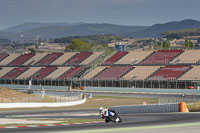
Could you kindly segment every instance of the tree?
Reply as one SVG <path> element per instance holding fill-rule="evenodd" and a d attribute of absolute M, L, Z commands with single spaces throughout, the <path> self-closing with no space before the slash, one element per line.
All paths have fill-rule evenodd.
<path fill-rule="evenodd" d="M 194 44 L 190 41 L 192 40 L 189 40 L 185 39 L 185 41 L 184 45 L 186 49 L 193 49 L 194 48 Z"/>
<path fill-rule="evenodd" d="M 162 43 L 162 45 L 163 49 L 167 49 L 166 50 L 170 49 L 170 45 L 169 42 L 165 41 Z"/>
<path fill-rule="evenodd" d="M 91 47 L 88 43 L 81 40 L 75 39 L 77 40 L 72 40 L 69 45 L 66 45 L 66 47 L 65 51 L 73 51 L 86 52 L 91 51 Z"/>
<path fill-rule="evenodd" d="M 33 53 L 36 53 L 36 50 L 33 48 L 28 48 L 29 51 Z"/>

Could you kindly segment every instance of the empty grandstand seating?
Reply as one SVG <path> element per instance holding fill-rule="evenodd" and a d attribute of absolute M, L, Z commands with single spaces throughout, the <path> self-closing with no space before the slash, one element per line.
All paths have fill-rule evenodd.
<path fill-rule="evenodd" d="M 76 67 L 72 68 L 59 77 L 58 79 L 63 80 L 74 77 L 78 72 L 82 70 L 82 67 L 78 66 L 80 67 Z"/>
<path fill-rule="evenodd" d="M 129 72 L 133 67 L 131 66 L 113 66 L 109 67 L 105 69 L 94 77 L 94 79 L 107 80 L 118 79 L 124 75 L 125 74 Z"/>
<path fill-rule="evenodd" d="M 0 65 L 7 65 L 14 60 L 19 56 L 21 55 L 19 54 L 10 54 L 10 55 L 0 62 Z"/>
<path fill-rule="evenodd" d="M 182 53 L 182 50 L 158 50 L 158 51 L 153 53 L 153 54 L 149 56 L 143 61 L 142 62 L 141 64 L 167 64 L 177 56 Z"/>
<path fill-rule="evenodd" d="M 57 69 L 46 77 L 43 79 L 54 79 L 54 80 L 61 76 L 63 74 L 71 68 L 69 67 L 58 67 Z"/>
<path fill-rule="evenodd" d="M 36 65 L 40 65 L 38 66 L 43 65 L 47 65 L 51 64 L 51 63 L 62 55 L 64 54 L 62 53 L 53 53 L 46 55 L 46 56 L 36 63 Z"/>
<path fill-rule="evenodd" d="M 10 55 L 8 54 L 0 54 L 0 61 L 1 61 Z"/>
<path fill-rule="evenodd" d="M 77 53 L 75 52 L 69 52 L 65 53 L 57 59 L 50 64 L 52 65 L 62 65 L 63 64 Z"/>
<path fill-rule="evenodd" d="M 67 62 L 63 64 L 65 65 L 78 65 L 84 60 L 93 54 L 92 52 L 82 52 L 78 53 L 67 61 Z"/>
<path fill-rule="evenodd" d="M 189 71 L 179 78 L 179 80 L 200 80 L 200 66 L 193 66 L 193 68 L 189 70 Z"/>
<path fill-rule="evenodd" d="M 121 78 L 123 79 L 130 80 L 145 80 L 145 79 L 159 68 L 161 67 L 159 66 L 135 66 L 134 69 L 133 69 L 125 75 Z"/>
<path fill-rule="evenodd" d="M 41 69 L 41 67 L 29 67 L 29 69 L 17 77 L 16 79 L 29 79 L 29 77 L 30 77 L 35 73 Z"/>
<path fill-rule="evenodd" d="M 80 65 L 88 65 L 95 61 L 97 59 L 104 54 L 102 53 L 104 52 L 94 52 L 92 55 L 87 58 L 82 62 L 81 61 Z"/>
<path fill-rule="evenodd" d="M 30 78 L 38 80 L 40 80 L 47 76 L 55 70 L 58 68 L 56 67 L 47 67 L 40 69 L 40 70 L 33 74 Z"/>
<path fill-rule="evenodd" d="M 105 65 L 109 65 L 114 63 L 120 59 L 128 53 L 129 52 L 123 51 L 119 51 L 121 52 L 117 52 L 105 61 L 101 64 Z"/>
<path fill-rule="evenodd" d="M 9 65 L 14 66 L 16 66 L 21 65 L 35 55 L 34 53 L 29 53 L 27 54 L 23 54 L 21 55 L 10 63 L 9 64 Z"/>
<path fill-rule="evenodd" d="M 120 60 L 115 63 L 116 64 L 137 64 L 153 52 L 151 51 L 129 51 L 128 54 L 127 54 L 120 59 Z"/>
<path fill-rule="evenodd" d="M 175 80 L 184 73 L 192 67 L 188 66 L 183 66 L 179 65 L 181 66 L 177 66 L 173 65 L 175 66 L 168 66 L 162 67 L 159 69 L 148 78 L 148 80 Z"/>
<path fill-rule="evenodd" d="M 185 51 L 180 55 L 174 59 L 171 63 L 172 64 L 194 64 L 198 63 L 198 62 L 200 59 L 200 51 L 198 50 L 187 50 Z"/>
<path fill-rule="evenodd" d="M 24 65 L 33 65 L 43 58 L 48 54 L 46 53 L 37 53 L 37 54 L 23 64 Z"/>
<path fill-rule="evenodd" d="M 95 68 L 82 77 L 82 79 L 88 80 L 91 79 L 96 75 L 102 71 L 107 67 L 105 66 L 99 66 Z"/>
<path fill-rule="evenodd" d="M 15 68 L 13 67 L 3 67 L 0 71 L 0 78 L 1 78 L 9 72 Z"/>
<path fill-rule="evenodd" d="M 2 77 L 2 79 L 14 79 L 18 76 L 24 72 L 28 69 L 30 68 L 27 67 L 17 67 L 19 68 L 15 68 Z"/>

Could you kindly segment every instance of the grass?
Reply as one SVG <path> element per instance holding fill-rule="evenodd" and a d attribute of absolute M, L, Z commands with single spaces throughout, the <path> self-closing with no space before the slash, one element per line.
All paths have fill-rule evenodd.
<path fill-rule="evenodd" d="M 187 104 L 187 106 L 189 111 L 192 112 L 199 112 L 200 110 L 200 102 L 193 102 L 195 103 Z"/>
<path fill-rule="evenodd" d="M 34 101 L 41 102 L 47 102 L 47 103 L 51 102 L 55 102 L 55 98 L 47 96 L 43 97 L 45 98 L 43 100 L 41 95 L 30 94 L 17 91 L 12 89 L 1 87 L 0 88 L 0 102 L 5 103 L 11 103 L 15 102 L 13 103 L 20 102 L 36 102 Z"/>
<path fill-rule="evenodd" d="M 57 119 L 26 119 L 29 120 L 35 120 L 39 121 L 37 120 L 44 121 L 61 121 L 63 122 L 55 123 L 53 124 L 60 124 L 75 123 L 79 123 L 90 122 L 103 121 L 100 119 L 74 119 L 68 118 L 70 119 L 61 119 L 63 120 Z M 34 124 L 36 123 L 32 124 L 31 123 L 29 124 L 3 124 L 1 125 L 0 123 L 0 127 L 4 127 L 19 126 L 23 126 L 38 125 L 48 125 L 48 123 L 40 123 L 36 124 L 38 123 Z"/>

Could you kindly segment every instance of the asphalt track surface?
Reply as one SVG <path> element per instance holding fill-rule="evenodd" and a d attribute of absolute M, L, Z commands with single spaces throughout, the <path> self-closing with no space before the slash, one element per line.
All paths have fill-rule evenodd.
<path fill-rule="evenodd" d="M 158 114 L 130 114 L 120 115 L 123 121 L 122 123 L 100 123 L 90 124 L 76 125 L 58 126 L 42 127 L 22 128 L 4 129 L 0 129 L 0 132 L 5 133 L 32 133 L 51 132 L 70 131 L 85 130 L 100 129 L 121 128 L 135 127 L 160 125 L 173 124 L 180 124 L 189 123 L 200 122 L 200 113 L 162 113 Z M 83 110 L 69 111 L 61 110 L 59 111 L 34 111 L 22 112 L 24 111 L 16 112 L 0 112 L 0 117 L 3 118 L 13 115 L 24 115 L 23 119 L 24 118 L 92 118 L 97 119 L 100 117 L 96 115 L 88 116 L 78 116 L 75 114 L 93 113 L 97 113 L 97 111 L 95 110 Z M 70 115 L 63 116 L 59 115 L 59 113 L 65 113 Z M 30 116 L 32 115 L 36 115 L 37 113 L 37 116 Z"/>

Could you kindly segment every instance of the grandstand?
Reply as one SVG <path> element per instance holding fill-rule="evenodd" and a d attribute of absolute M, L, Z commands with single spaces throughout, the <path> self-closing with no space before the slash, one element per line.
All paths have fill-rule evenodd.
<path fill-rule="evenodd" d="M 1 60 L 0 65 L 2 66 L 6 66 L 7 65 L 21 55 L 19 54 L 10 54 L 10 55 L 5 58 L 6 59 Z"/>
<path fill-rule="evenodd" d="M 14 79 L 18 76 L 24 72 L 28 69 L 30 68 L 27 67 L 20 67 L 16 68 L 12 69 L 12 70 L 2 77 L 0 78 L 5 79 Z"/>
<path fill-rule="evenodd" d="M 8 54 L 0 54 L 0 62 L 4 59 L 10 55 Z"/>
<path fill-rule="evenodd" d="M 6 74 L 14 69 L 14 67 L 3 67 L 2 69 L 1 67 L 0 74 L 0 75 L 1 80 L 3 76 L 6 75 Z"/>
<path fill-rule="evenodd" d="M 85 75 L 82 77 L 82 79 L 87 80 L 89 80 L 96 76 L 96 75 L 102 71 L 107 67 L 105 66 L 99 66 L 95 68 L 96 69 L 91 70 Z"/>
<path fill-rule="evenodd" d="M 46 77 L 43 79 L 50 79 L 54 80 L 58 78 L 70 69 L 70 67 L 58 67 L 58 68 Z"/>
<path fill-rule="evenodd" d="M 35 64 L 39 66 L 45 65 L 49 65 L 50 64 L 62 55 L 64 54 L 62 53 L 53 53 L 49 54 L 44 57 Z"/>
<path fill-rule="evenodd" d="M 179 78 L 179 80 L 200 80 L 200 74 L 199 76 L 200 72 L 199 74 L 200 70 L 200 66 L 193 66 L 192 69 Z"/>
<path fill-rule="evenodd" d="M 101 64 L 103 65 L 110 65 L 116 62 L 128 53 L 129 52 L 124 51 L 121 51 L 117 52 L 105 61 Z"/>
<path fill-rule="evenodd" d="M 116 64 L 137 64 L 143 60 L 145 58 L 153 52 L 151 51 L 129 51 L 128 53 L 115 63 Z"/>
<path fill-rule="evenodd" d="M 77 85 L 104 86 L 116 87 L 120 86 L 129 87 L 134 86 L 141 87 L 160 88 L 158 87 L 175 88 L 173 87 L 186 88 L 193 83 L 193 81 L 200 81 L 200 76 L 198 73 L 200 70 L 200 63 L 199 65 L 200 57 L 200 50 L 160 50 L 156 51 L 122 51 L 113 53 L 107 57 L 104 58 L 104 52 L 77 52 L 55 53 L 30 53 L 20 54 L 16 53 L 10 54 L 4 53 L 0 54 L 0 84 L 8 84 L 12 83 L 17 84 L 27 84 L 27 81 L 32 79 L 34 82 L 34 84 L 51 85 Z M 76 82 L 72 81 L 76 79 Z"/>
<path fill-rule="evenodd" d="M 38 72 L 41 68 L 42 67 L 30 67 L 29 69 L 17 77 L 16 79 L 20 79 L 18 80 L 23 79 L 29 79 L 29 77 L 31 77 L 34 73 Z"/>
<path fill-rule="evenodd" d="M 93 54 L 92 52 L 80 52 L 82 53 L 78 53 L 68 60 L 66 60 L 68 61 L 63 64 L 65 65 L 73 65 L 71 66 L 76 65 L 78 65 L 84 60 Z"/>
<path fill-rule="evenodd" d="M 145 80 L 145 79 L 159 68 L 159 66 L 135 66 L 134 69 L 133 69 L 128 73 L 122 77 L 122 79 L 131 80 Z"/>
<path fill-rule="evenodd" d="M 58 79 L 63 80 L 65 80 L 69 78 L 72 78 L 79 72 L 84 68 L 82 67 L 78 66 L 80 67 L 75 67 L 70 69 L 70 70 L 67 71 L 59 77 L 58 78 Z"/>
<path fill-rule="evenodd" d="M 60 57 L 51 63 L 51 65 L 62 65 L 63 64 L 68 60 L 73 57 L 76 53 L 77 52 L 67 52 L 69 53 L 65 53 Z"/>
<path fill-rule="evenodd" d="M 99 72 L 99 73 L 93 78 L 98 80 L 100 79 L 107 80 L 118 79 L 120 78 L 127 73 L 132 69 L 134 68 L 131 66 L 109 66 L 111 67 L 106 67 L 106 69 L 103 69 L 105 70 Z"/>
<path fill-rule="evenodd" d="M 34 53 L 30 53 L 26 54 L 23 54 L 16 58 L 16 59 L 9 63 L 10 66 L 17 66 L 21 65 L 35 55 Z"/>
<path fill-rule="evenodd" d="M 160 68 L 147 78 L 149 79 L 147 80 L 176 80 L 178 78 L 183 74 L 188 71 L 191 67 L 192 66 L 178 66 L 172 65 L 174 66 L 168 66 L 162 67 Z"/>
<path fill-rule="evenodd" d="M 23 65 L 35 65 L 35 63 L 36 63 L 42 59 L 48 54 L 46 53 L 37 53 L 37 54 L 25 62 Z"/>
<path fill-rule="evenodd" d="M 151 54 L 145 59 L 140 63 L 145 65 L 148 64 L 156 64 L 154 65 L 159 64 L 167 64 L 176 57 L 182 53 L 182 50 L 159 50 L 155 52 L 154 52 Z"/>
<path fill-rule="evenodd" d="M 43 68 L 38 71 L 31 76 L 30 78 L 33 79 L 40 80 L 47 76 L 51 73 L 57 69 L 57 67 L 53 67 L 50 66 Z"/>
<path fill-rule="evenodd" d="M 179 56 L 169 63 L 174 64 L 195 64 L 199 63 L 200 59 L 200 51 L 198 50 L 187 50 L 185 51 Z"/>

